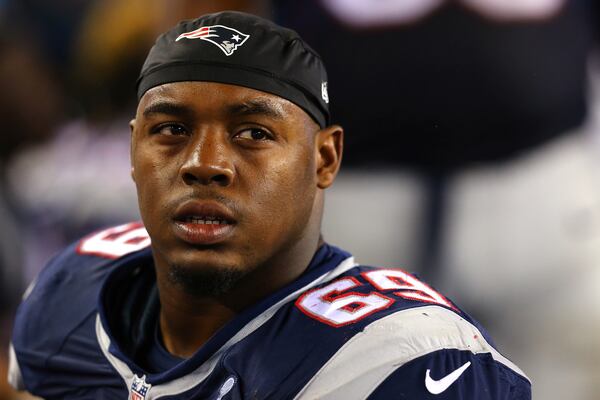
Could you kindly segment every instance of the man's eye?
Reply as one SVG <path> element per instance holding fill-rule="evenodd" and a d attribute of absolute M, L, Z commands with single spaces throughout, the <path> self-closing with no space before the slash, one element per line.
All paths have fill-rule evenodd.
<path fill-rule="evenodd" d="M 257 141 L 262 141 L 271 139 L 271 136 L 265 130 L 257 128 L 250 128 L 241 131 L 235 135 L 237 136 L 235 137 Z"/>
<path fill-rule="evenodd" d="M 164 124 L 156 127 L 153 131 L 153 133 L 174 136 L 183 135 L 187 134 L 187 130 L 184 126 L 177 124 Z"/>

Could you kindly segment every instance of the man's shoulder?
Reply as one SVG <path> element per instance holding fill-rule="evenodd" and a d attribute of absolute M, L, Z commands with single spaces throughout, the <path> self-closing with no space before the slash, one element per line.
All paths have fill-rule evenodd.
<path fill-rule="evenodd" d="M 391 338 L 415 340 L 434 349 L 433 342 L 426 340 L 442 332 L 460 340 L 469 340 L 474 336 L 486 341 L 491 349 L 496 349 L 495 343 L 485 328 L 475 319 L 440 291 L 423 281 L 417 276 L 399 268 L 374 267 L 355 264 L 338 275 L 301 293 L 295 302 L 296 308 L 312 319 L 334 328 L 344 336 L 348 335 L 347 331 L 363 333 L 375 326 L 394 326 L 398 323 L 405 328 L 384 329 Z M 418 328 L 410 329 L 413 325 Z"/>
<path fill-rule="evenodd" d="M 148 234 L 140 223 L 129 223 L 96 232 L 72 244 L 54 257 L 43 269 L 25 292 L 22 302 L 17 311 L 14 323 L 12 344 L 16 358 L 25 375 L 50 364 L 52 359 L 58 359 L 60 354 L 73 350 L 87 354 L 90 349 L 95 347 L 94 323 L 98 308 L 99 293 L 108 275 L 119 265 L 137 257 L 142 257 L 143 249 L 149 246 Z M 30 382 L 35 380 L 30 375 Z M 70 343 L 74 344 L 70 350 Z"/>
<path fill-rule="evenodd" d="M 333 278 L 306 291 L 300 295 L 296 302 L 296 306 L 306 315 L 323 323 L 337 328 L 359 324 L 364 325 L 399 311 L 429 305 L 436 305 L 451 311 L 471 321 L 470 317 L 443 294 L 424 282 L 414 275 L 398 268 L 373 267 L 354 264 Z"/>
<path fill-rule="evenodd" d="M 524 373 L 498 351 L 487 333 L 477 322 L 445 296 L 416 277 L 400 269 L 356 266 L 326 283 L 311 289 L 301 295 L 295 305 L 307 316 L 333 328 L 337 335 L 349 338 L 332 354 L 301 392 L 297 398 L 345 398 L 360 394 L 359 398 L 366 398 L 371 394 L 376 398 L 388 398 L 392 395 L 397 398 L 421 398 L 432 394 L 438 381 L 426 378 L 426 370 L 435 371 L 434 378 L 442 377 L 468 364 L 470 368 L 464 381 L 487 390 L 493 387 L 500 387 L 505 391 L 522 391 L 526 399 L 530 384 Z M 458 389 L 453 388 L 444 394 L 445 398 L 455 391 L 466 391 L 463 382 Z M 400 386 L 404 388 L 405 397 L 401 396 Z M 471 392 L 475 397 L 482 395 L 477 392 Z"/>
<path fill-rule="evenodd" d="M 135 222 L 104 229 L 89 235 L 70 245 L 51 259 L 27 289 L 23 297 L 23 302 L 20 308 L 31 308 L 41 303 L 46 310 L 50 302 L 70 299 L 82 296 L 97 299 L 97 294 L 93 289 L 102 283 L 114 265 L 120 263 L 123 258 L 146 248 L 150 242 L 148 235 L 141 223 Z M 78 307 L 82 305 L 72 301 L 59 305 L 63 308 L 68 307 Z"/>
<path fill-rule="evenodd" d="M 500 399 L 493 393 L 523 393 L 523 397 L 513 397 L 517 399 L 529 399 L 530 385 L 528 378 L 517 366 L 501 354 L 486 339 L 479 329 L 454 311 L 435 305 L 427 305 L 420 307 L 405 308 L 373 320 L 341 346 L 323 365 L 297 396 L 298 399 L 311 398 L 333 399 L 342 398 L 397 398 L 401 399 L 424 398 L 445 391 L 441 399 L 465 399 L 469 398 Z M 441 379 L 447 376 L 457 376 L 456 385 L 451 385 L 451 378 Z"/>

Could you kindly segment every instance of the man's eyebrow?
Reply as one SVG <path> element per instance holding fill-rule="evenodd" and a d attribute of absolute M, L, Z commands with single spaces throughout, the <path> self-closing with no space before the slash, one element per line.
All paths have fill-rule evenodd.
<path fill-rule="evenodd" d="M 154 103 L 145 108 L 143 112 L 143 116 L 147 117 L 153 114 L 164 114 L 168 115 L 185 117 L 193 114 L 193 110 L 186 106 L 175 103 L 162 101 L 164 102 L 160 102 Z"/>
<path fill-rule="evenodd" d="M 229 106 L 227 110 L 229 114 L 242 116 L 247 115 L 262 115 L 276 119 L 281 120 L 285 119 L 285 114 L 281 105 L 265 99 L 251 99 L 253 100 L 248 100 L 241 103 Z"/>

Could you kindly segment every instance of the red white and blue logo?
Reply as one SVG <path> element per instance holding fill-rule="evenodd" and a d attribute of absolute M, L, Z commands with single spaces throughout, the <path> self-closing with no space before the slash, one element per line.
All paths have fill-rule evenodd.
<path fill-rule="evenodd" d="M 151 387 L 151 385 L 145 382 L 145 375 L 140 378 L 136 375 L 135 375 L 132 382 L 131 386 L 130 395 L 130 400 L 145 400 L 148 391 Z"/>
<path fill-rule="evenodd" d="M 222 25 L 215 25 L 211 26 L 204 26 L 192 31 L 180 34 L 175 41 L 179 41 L 181 39 L 201 39 L 212 43 L 222 50 L 226 56 L 232 55 L 235 50 L 246 42 L 250 35 L 241 32 L 235 29 Z"/>

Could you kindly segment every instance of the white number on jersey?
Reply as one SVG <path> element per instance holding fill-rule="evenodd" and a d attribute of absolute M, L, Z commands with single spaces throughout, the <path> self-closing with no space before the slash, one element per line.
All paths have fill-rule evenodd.
<path fill-rule="evenodd" d="M 150 238 L 144 226 L 139 222 L 135 222 L 122 225 L 104 230 L 94 234 L 82 240 L 77 249 L 79 254 L 86 254 L 99 256 L 113 259 L 142 249 L 146 247 L 150 244 Z"/>
<path fill-rule="evenodd" d="M 372 292 L 368 294 L 356 293 L 357 292 L 340 293 L 362 284 L 356 279 L 352 277 L 347 277 L 333 282 L 323 287 L 309 291 L 303 294 L 296 302 L 297 307 L 303 312 L 312 318 L 335 327 L 341 326 L 353 323 L 373 313 L 386 308 L 393 304 L 394 300 L 377 292 Z"/>
<path fill-rule="evenodd" d="M 400 290 L 394 293 L 394 295 L 408 299 L 438 304 L 455 309 L 455 307 L 443 296 L 432 288 L 406 272 L 399 269 L 383 269 L 366 272 L 361 275 L 376 288 L 381 291 L 392 290 Z"/>
<path fill-rule="evenodd" d="M 407 299 L 441 305 L 456 310 L 456 308 L 452 303 L 439 293 L 413 276 L 399 269 L 377 269 L 360 274 L 377 290 L 367 294 L 355 292 L 344 292 L 363 284 L 353 277 L 347 277 L 334 281 L 323 287 L 308 291 L 298 298 L 296 305 L 301 311 L 310 317 L 334 327 L 342 326 L 354 323 L 369 315 L 387 308 L 393 304 L 396 300 L 378 292 L 394 290 L 393 295 Z"/>

